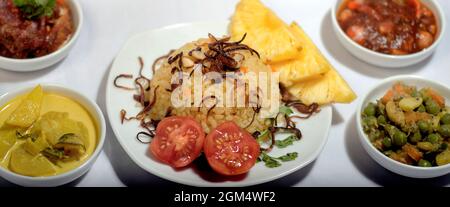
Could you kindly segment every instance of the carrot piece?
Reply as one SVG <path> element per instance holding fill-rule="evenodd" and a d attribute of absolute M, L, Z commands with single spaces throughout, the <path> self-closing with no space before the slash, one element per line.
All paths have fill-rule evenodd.
<path fill-rule="evenodd" d="M 403 97 L 411 94 L 412 90 L 412 89 L 405 86 L 404 84 L 400 83 L 395 83 L 392 87 L 392 89 L 389 89 L 386 93 L 381 99 L 382 103 L 386 104 L 388 101 L 392 100 L 397 96 L 401 96 Z"/>
<path fill-rule="evenodd" d="M 435 91 L 432 89 L 427 89 L 427 95 L 431 97 L 437 104 L 439 104 L 440 107 L 445 107 L 445 99 Z"/>
<path fill-rule="evenodd" d="M 391 88 L 390 90 L 388 90 L 384 96 L 383 96 L 381 100 L 383 104 L 385 104 L 391 100 L 393 100 L 394 96 L 394 92 Z"/>
<path fill-rule="evenodd" d="M 390 156 L 390 158 L 395 160 L 399 162 L 401 162 L 405 164 L 412 164 L 413 162 L 413 161 L 408 155 L 406 152 L 403 151 L 399 153 L 392 153 Z"/>
<path fill-rule="evenodd" d="M 61 5 L 65 4 L 65 0 L 57 0 L 57 4 Z"/>
<path fill-rule="evenodd" d="M 431 118 L 432 118 L 430 114 L 422 112 L 405 112 L 405 120 L 407 124 L 411 124 L 416 123 L 420 120 L 425 120 L 423 121 L 431 120 Z"/>
<path fill-rule="evenodd" d="M 418 150 L 418 149 L 413 146 L 409 144 L 407 144 L 403 146 L 402 149 L 406 152 L 409 157 L 416 161 L 418 161 L 423 158 L 423 153 Z"/>
<path fill-rule="evenodd" d="M 347 5 L 348 8 L 352 10 L 355 10 L 359 8 L 360 6 L 360 4 L 355 1 L 350 1 Z"/>
<path fill-rule="evenodd" d="M 407 86 L 402 83 L 396 83 L 394 86 L 394 90 L 397 94 L 398 95 L 402 97 L 410 96 L 414 90 L 414 88 L 412 87 Z"/>
<path fill-rule="evenodd" d="M 396 83 L 393 87 L 395 92 L 399 93 L 400 94 L 407 92 L 405 90 L 405 89 L 404 85 L 401 83 Z"/>

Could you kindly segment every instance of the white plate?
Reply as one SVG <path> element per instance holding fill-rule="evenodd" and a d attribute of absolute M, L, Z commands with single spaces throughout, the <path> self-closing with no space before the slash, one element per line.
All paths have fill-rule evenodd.
<path fill-rule="evenodd" d="M 196 40 L 202 37 L 207 37 L 208 33 L 220 36 L 227 34 L 227 28 L 228 22 L 207 22 L 201 23 L 180 24 L 146 32 L 137 35 L 129 39 L 114 61 L 109 75 L 106 93 L 106 107 L 111 126 L 120 144 L 135 163 L 148 172 L 171 181 L 193 186 L 245 186 L 254 185 L 274 180 L 294 172 L 306 166 L 317 158 L 326 143 L 332 119 L 332 111 L 330 106 L 322 108 L 321 112 L 308 119 L 297 124 L 303 133 L 303 138 L 294 145 L 282 150 L 275 149 L 270 153 L 277 156 L 292 152 L 298 152 L 299 156 L 296 160 L 284 163 L 281 167 L 269 169 L 259 162 L 247 175 L 227 179 L 209 171 L 203 170 L 202 166 L 193 166 L 179 171 L 150 158 L 147 154 L 148 145 L 140 143 L 134 136 L 142 130 L 137 122 L 128 122 L 121 125 L 119 113 L 121 109 L 127 110 L 129 114 L 137 114 L 140 110 L 132 97 L 132 92 L 113 87 L 113 79 L 120 74 L 133 74 L 135 78 L 138 74 L 139 66 L 137 59 L 140 55 L 144 59 L 146 71 L 149 78 L 151 64 L 157 58 L 168 53 L 169 50 L 179 48 L 188 42 Z"/>

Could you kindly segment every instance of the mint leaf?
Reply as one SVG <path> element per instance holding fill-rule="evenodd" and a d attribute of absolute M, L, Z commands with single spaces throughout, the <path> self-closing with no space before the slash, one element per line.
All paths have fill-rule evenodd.
<path fill-rule="evenodd" d="M 53 12 L 56 5 L 56 0 L 41 0 L 43 1 L 47 1 L 47 3 L 45 7 L 45 11 L 44 15 L 50 17 L 53 15 Z"/>
<path fill-rule="evenodd" d="M 265 166 L 271 168 L 275 168 L 281 166 L 281 163 L 272 157 L 266 154 L 267 153 L 263 153 L 261 154 L 262 156 L 261 160 L 265 163 Z"/>
<path fill-rule="evenodd" d="M 261 155 L 258 159 L 258 162 L 262 161 L 264 162 L 266 167 L 271 168 L 275 168 L 281 166 L 281 162 L 279 161 L 286 162 L 295 160 L 298 156 L 298 153 L 296 152 L 292 152 L 294 153 L 288 153 L 285 155 L 278 157 L 274 157 L 270 156 L 266 153 L 261 153 Z"/>
<path fill-rule="evenodd" d="M 277 146 L 279 148 L 285 148 L 291 145 L 293 145 L 294 142 L 299 140 L 296 136 L 292 135 L 282 140 L 276 140 L 275 142 L 275 146 Z"/>
<path fill-rule="evenodd" d="M 294 153 L 287 153 L 286 155 L 276 158 L 284 162 L 291 161 L 295 160 L 298 156 L 298 153 L 296 152 L 292 152 Z"/>
<path fill-rule="evenodd" d="M 27 0 L 15 0 L 13 1 L 14 5 L 16 5 L 18 7 L 24 6 L 26 4 Z"/>
<path fill-rule="evenodd" d="M 44 6 L 48 4 L 49 2 L 49 0 L 35 0 L 35 2 L 37 5 L 41 5 Z"/>
<path fill-rule="evenodd" d="M 42 16 L 47 16 L 49 17 L 53 15 L 53 12 L 56 5 L 56 0 L 13 0 L 14 5 L 19 8 L 19 9 L 23 14 L 26 18 L 30 19 L 44 17 Z"/>

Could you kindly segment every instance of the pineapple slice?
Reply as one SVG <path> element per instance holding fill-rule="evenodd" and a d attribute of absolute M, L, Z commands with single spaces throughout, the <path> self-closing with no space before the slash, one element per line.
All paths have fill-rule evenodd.
<path fill-rule="evenodd" d="M 271 67 L 276 71 L 280 71 L 280 82 L 284 84 L 287 87 L 294 85 L 296 83 L 317 78 L 329 71 L 330 67 L 327 67 L 327 61 L 313 42 L 297 23 L 293 22 L 289 27 L 290 31 L 294 34 L 297 39 L 302 45 L 303 48 L 299 55 L 293 60 L 280 63 L 272 64 Z"/>
<path fill-rule="evenodd" d="M 43 90 L 41 86 L 40 85 L 33 89 L 33 90 L 21 103 L 18 107 L 8 118 L 6 122 L 8 125 L 26 128 L 31 126 L 38 118 L 40 114 L 41 105 L 43 97 Z"/>
<path fill-rule="evenodd" d="M 243 42 L 259 52 L 266 64 L 269 64 L 273 70 L 280 72 L 280 82 L 284 84 L 292 94 L 307 104 L 317 103 L 323 105 L 336 102 L 339 103 L 350 103 L 356 98 L 355 94 L 345 81 L 333 67 L 327 61 L 304 31 L 294 22 L 289 27 L 270 10 L 261 3 L 260 0 L 241 0 L 238 4 L 230 25 L 230 31 L 232 39 L 237 40 L 241 39 L 244 34 L 248 34 L 246 38 Z"/>
<path fill-rule="evenodd" d="M 232 39 L 237 40 L 241 39 L 245 33 L 247 36 L 243 43 L 248 45 L 260 53 L 263 59 L 267 62 L 278 62 L 296 58 L 299 54 L 302 48 L 300 43 L 289 30 L 286 24 L 280 19 L 270 10 L 261 3 L 260 0 L 241 0 L 238 4 L 234 15 L 231 20 L 230 31 Z"/>
<path fill-rule="evenodd" d="M 324 105 L 332 103 L 349 103 L 356 99 L 356 95 L 341 76 L 338 72 L 331 68 L 331 65 L 327 64 L 330 69 L 327 73 L 322 76 L 318 78 L 307 81 L 302 83 L 298 83 L 288 88 L 289 92 L 296 97 L 305 104 L 309 104 L 316 103 L 320 105 Z"/>

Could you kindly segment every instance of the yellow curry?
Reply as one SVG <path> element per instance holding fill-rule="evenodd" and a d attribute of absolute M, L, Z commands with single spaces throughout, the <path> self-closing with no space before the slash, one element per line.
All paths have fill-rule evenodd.
<path fill-rule="evenodd" d="M 97 125 L 87 110 L 76 101 L 58 94 L 44 92 L 41 86 L 37 86 L 32 92 L 15 98 L 0 108 L 0 166 L 22 175 L 36 177 L 51 176 L 67 172 L 79 166 L 83 163 L 91 156 L 95 149 L 97 144 L 98 130 Z"/>

